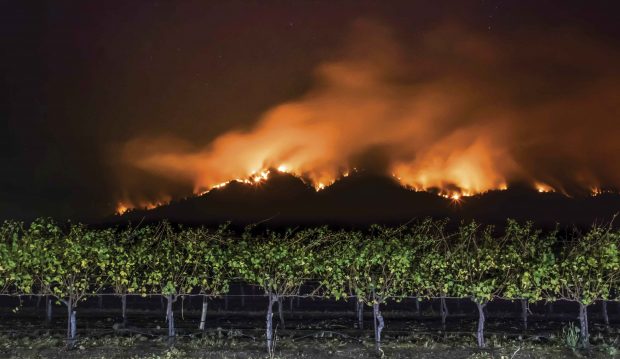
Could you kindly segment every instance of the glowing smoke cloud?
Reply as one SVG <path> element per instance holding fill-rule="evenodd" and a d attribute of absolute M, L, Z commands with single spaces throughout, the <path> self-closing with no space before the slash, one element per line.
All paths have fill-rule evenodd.
<path fill-rule="evenodd" d="M 581 45 L 579 35 L 560 32 L 545 37 L 516 34 L 517 38 L 529 42 L 527 49 L 513 48 L 484 34 L 473 33 L 449 24 L 423 34 L 413 42 L 399 45 L 387 28 L 360 20 L 346 41 L 348 45 L 340 56 L 317 67 L 314 86 L 302 98 L 275 106 L 265 113 L 249 131 L 230 131 L 202 147 L 193 146 L 178 139 L 139 138 L 127 143 L 124 149 L 124 160 L 139 169 L 172 179 L 191 181 L 197 194 L 236 178 L 246 179 L 270 168 L 279 168 L 308 179 L 318 188 L 329 184 L 354 167 L 363 167 L 369 157 L 381 159 L 374 169 L 399 178 L 403 184 L 419 190 L 435 189 L 447 196 L 469 195 L 493 189 L 503 189 L 516 182 L 529 184 L 534 188 L 568 193 L 598 191 L 601 187 L 618 188 L 620 184 L 620 169 L 608 163 L 620 163 L 619 132 L 617 124 L 620 120 L 619 73 L 614 64 L 620 63 L 620 56 L 602 44 Z M 554 51 L 547 48 L 546 41 L 554 41 Z"/>

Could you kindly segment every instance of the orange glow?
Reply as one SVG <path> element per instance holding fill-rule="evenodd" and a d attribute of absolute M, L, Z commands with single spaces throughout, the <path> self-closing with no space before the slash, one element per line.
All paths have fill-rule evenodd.
<path fill-rule="evenodd" d="M 501 45 L 479 34 L 470 34 L 460 29 L 442 28 L 426 34 L 418 46 L 416 56 L 406 58 L 387 28 L 360 21 L 356 26 L 341 57 L 319 64 L 314 71 L 315 81 L 304 95 L 272 107 L 259 116 L 253 126 L 245 130 L 229 130 L 208 143 L 191 143 L 175 138 L 136 138 L 122 148 L 123 161 L 132 167 L 169 180 L 192 184 L 194 193 L 201 194 L 225 186 L 234 180 L 250 185 L 259 185 L 268 179 L 271 171 L 289 173 L 308 181 L 317 190 L 322 190 L 338 179 L 349 176 L 357 168 L 394 176 L 403 186 L 419 191 L 432 191 L 455 201 L 492 190 L 506 190 L 509 183 L 527 183 L 539 192 L 564 192 L 565 180 L 576 182 L 574 178 L 562 178 L 546 172 L 544 159 L 556 157 L 558 144 L 544 139 L 560 137 L 566 145 L 560 153 L 572 165 L 562 173 L 586 172 L 591 162 L 580 162 L 581 154 L 570 151 L 596 141 L 581 141 L 582 134 L 592 128 L 577 121 L 570 125 L 557 126 L 548 119 L 575 116 L 580 120 L 597 116 L 579 116 L 556 109 L 565 102 L 527 106 L 511 98 L 521 99 L 525 88 L 531 86 L 534 94 L 542 81 L 525 82 L 530 78 L 514 78 L 514 62 L 506 61 Z M 597 146 L 584 152 L 609 159 L 616 149 Z M 144 204 L 125 201 L 119 204 L 119 212 L 135 207 L 143 208 Z M 479 69 L 504 70 L 510 81 L 504 80 Z M 593 88 L 595 101 L 609 101 L 599 97 L 606 92 Z M 587 190 L 593 185 L 589 177 L 579 185 Z M 572 94 L 569 104 L 589 97 Z M 604 107 L 581 103 L 584 109 L 594 110 Z M 524 63 L 536 63 L 525 57 Z M 554 186 L 541 182 L 542 177 Z"/>
<path fill-rule="evenodd" d="M 260 172 L 252 174 L 252 181 L 255 183 L 263 182 L 267 180 L 269 176 L 270 172 L 269 170 L 264 170 Z"/>
<path fill-rule="evenodd" d="M 117 203 L 116 214 L 121 215 L 127 212 L 131 207 L 122 202 L 118 202 L 120 203 Z"/>
<path fill-rule="evenodd" d="M 133 202 L 129 200 L 123 200 L 118 202 L 117 204 L 115 213 L 118 215 L 126 214 L 129 211 L 136 209 L 143 209 L 148 210 L 156 208 L 169 203 L 171 199 L 169 196 L 163 196 L 162 200 L 150 202 L 146 201 Z"/>
<path fill-rule="evenodd" d="M 536 190 L 540 193 L 556 192 L 555 191 L 551 186 L 550 186 L 540 182 L 536 182 L 535 185 Z"/>
<path fill-rule="evenodd" d="M 590 193 L 593 196 L 598 196 L 607 193 L 613 193 L 613 191 L 608 190 L 597 187 L 592 187 Z"/>

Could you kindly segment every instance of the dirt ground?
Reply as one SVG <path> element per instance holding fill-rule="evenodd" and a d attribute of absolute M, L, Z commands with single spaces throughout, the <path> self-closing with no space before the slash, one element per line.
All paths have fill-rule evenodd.
<path fill-rule="evenodd" d="M 63 306 L 56 306 L 52 323 L 46 324 L 44 310 L 38 307 L 36 301 L 23 300 L 18 310 L 0 309 L 0 358 L 131 358 L 268 358 L 264 341 L 265 312 L 261 308 L 263 303 L 229 303 L 229 307 L 215 301 L 209 306 L 206 332 L 198 330 L 200 301 L 182 303 L 174 312 L 178 337 L 173 347 L 168 347 L 164 317 L 158 298 L 148 302 L 138 298 L 129 302 L 128 323 L 126 327 L 119 326 L 118 298 L 107 298 L 100 308 L 96 300 L 83 303 L 78 310 L 78 348 L 70 351 L 65 349 L 66 311 Z M 534 308 L 527 330 L 523 328 L 518 316 L 509 303 L 491 308 L 486 330 L 487 350 L 477 349 L 474 334 L 476 320 L 475 311 L 467 305 L 451 302 L 446 330 L 442 328 L 437 311 L 430 302 L 423 305 L 420 313 L 413 312 L 410 303 L 393 304 L 383 310 L 386 321 L 382 347 L 384 358 L 433 358 L 444 359 L 473 358 L 514 359 L 537 358 L 620 358 L 620 328 L 617 311 L 612 312 L 612 328 L 603 328 L 593 309 L 591 321 L 592 347 L 589 351 L 572 348 L 567 341 L 567 329 L 575 330 L 572 306 L 557 307 L 553 313 L 542 313 L 542 308 Z M 366 311 L 364 331 L 357 327 L 352 303 L 334 304 L 304 301 L 284 307 L 285 328 L 279 323 L 277 314 L 273 317 L 277 332 L 276 358 L 377 358 L 382 356 L 374 350 L 371 313 Z"/>
<path fill-rule="evenodd" d="M 138 336 L 130 338 L 117 338 L 81 339 L 78 349 L 68 351 L 62 348 L 62 340 L 47 338 L 20 343 L 3 341 L 0 353 L 1 358 L 47 358 L 51 359 L 72 358 L 197 358 L 268 358 L 262 342 L 247 340 L 219 340 L 211 338 L 196 338 L 180 340 L 171 349 L 161 340 L 151 340 Z M 579 351 L 575 352 L 558 346 L 541 346 L 524 343 L 505 343 L 503 347 L 496 347 L 481 351 L 471 346 L 465 347 L 435 343 L 431 341 L 424 343 L 411 343 L 400 341 L 391 341 L 382 346 L 384 358 L 432 358 L 443 359 L 478 358 L 517 359 L 550 358 L 611 358 L 619 356 L 597 347 L 588 352 Z M 382 356 L 375 351 L 372 341 L 361 342 L 326 337 L 295 341 L 283 339 L 277 342 L 275 358 L 378 358 Z"/>

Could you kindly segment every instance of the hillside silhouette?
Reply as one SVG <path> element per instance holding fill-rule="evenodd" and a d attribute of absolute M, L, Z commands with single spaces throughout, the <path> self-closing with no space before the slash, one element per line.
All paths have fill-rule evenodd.
<path fill-rule="evenodd" d="M 543 193 L 521 186 L 515 186 L 506 190 L 492 191 L 458 200 L 448 199 L 431 192 L 414 191 L 402 186 L 393 178 L 364 172 L 354 173 L 337 181 L 332 185 L 318 192 L 303 180 L 290 174 L 274 172 L 267 180 L 258 184 L 250 184 L 234 181 L 223 187 L 215 189 L 203 195 L 175 201 L 169 204 L 149 210 L 132 210 L 122 215 L 105 218 L 105 224 L 148 222 L 167 220 L 173 223 L 215 225 L 226 221 L 238 226 L 256 223 L 265 223 L 271 227 L 325 225 L 341 227 L 364 227 L 374 223 L 390 225 L 397 225 L 421 217 L 449 218 L 455 221 L 474 219 L 482 223 L 503 224 L 508 217 L 521 221 L 531 220 L 540 226 L 551 227 L 558 223 L 564 226 L 573 225 L 580 227 L 588 226 L 595 222 L 606 223 L 620 210 L 620 194 L 606 193 L 595 196 L 569 197 L 563 194 L 551 192 Z"/>

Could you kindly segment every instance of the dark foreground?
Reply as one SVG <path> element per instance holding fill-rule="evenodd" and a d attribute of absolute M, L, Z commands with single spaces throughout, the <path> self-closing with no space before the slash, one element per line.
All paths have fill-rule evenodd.
<path fill-rule="evenodd" d="M 119 319 L 118 298 L 106 295 L 102 301 L 93 297 L 78 307 L 78 348 L 70 351 L 65 349 L 66 311 L 63 306 L 55 306 L 52 322 L 46 325 L 44 309 L 35 298 L 22 298 L 20 307 L 17 297 L 6 300 L 0 313 L 0 358 L 264 358 L 268 357 L 264 340 L 265 313 L 261 295 L 241 302 L 239 297 L 211 300 L 205 332 L 198 330 L 200 298 L 185 299 L 174 308 L 178 336 L 173 347 L 168 346 L 165 318 L 158 298 L 133 297 L 128 300 L 128 324 L 123 328 Z M 500 301 L 489 309 L 489 319 L 486 334 L 489 348 L 478 350 L 474 334 L 476 322 L 475 308 L 466 301 L 449 300 L 450 315 L 443 331 L 436 302 L 423 301 L 418 314 L 410 300 L 399 303 L 391 302 L 383 308 L 386 324 L 382 349 L 386 358 L 495 358 L 502 359 L 535 358 L 607 358 L 620 357 L 620 311 L 610 306 L 611 327 L 605 329 L 597 315 L 597 306 L 591 308 L 592 347 L 586 351 L 578 348 L 574 341 L 576 312 L 571 303 L 557 303 L 553 308 L 543 305 L 533 305 L 526 331 L 520 321 L 515 303 Z M 284 327 L 278 322 L 277 310 L 274 319 L 277 324 L 276 358 L 379 358 L 374 348 L 371 313 L 367 309 L 363 329 L 359 328 L 355 318 L 353 302 L 336 302 L 308 299 L 294 300 L 284 303 Z"/>
<path fill-rule="evenodd" d="M 146 358 L 269 358 L 263 347 L 257 342 L 246 339 L 219 339 L 210 337 L 181 340 L 173 348 L 169 348 L 161 341 L 147 339 L 139 334 L 131 337 L 117 337 L 87 338 L 83 339 L 80 348 L 72 351 L 62 350 L 62 340 L 46 337 L 33 340 L 12 341 L 2 337 L 0 355 L 5 358 Z M 611 358 L 618 357 L 613 350 L 603 348 L 592 349 L 589 353 L 577 352 L 555 345 L 538 345 L 529 343 L 509 342 L 502 343 L 501 347 L 480 351 L 461 343 L 446 344 L 430 342 L 404 341 L 391 341 L 384 345 L 384 358 L 428 358 L 447 359 L 470 358 L 474 359 L 491 358 L 503 359 L 518 358 Z M 368 341 L 360 343 L 348 340 L 330 338 L 295 340 L 284 339 L 279 342 L 276 351 L 275 358 L 376 358 L 380 356 L 374 352 L 372 342 Z"/>

